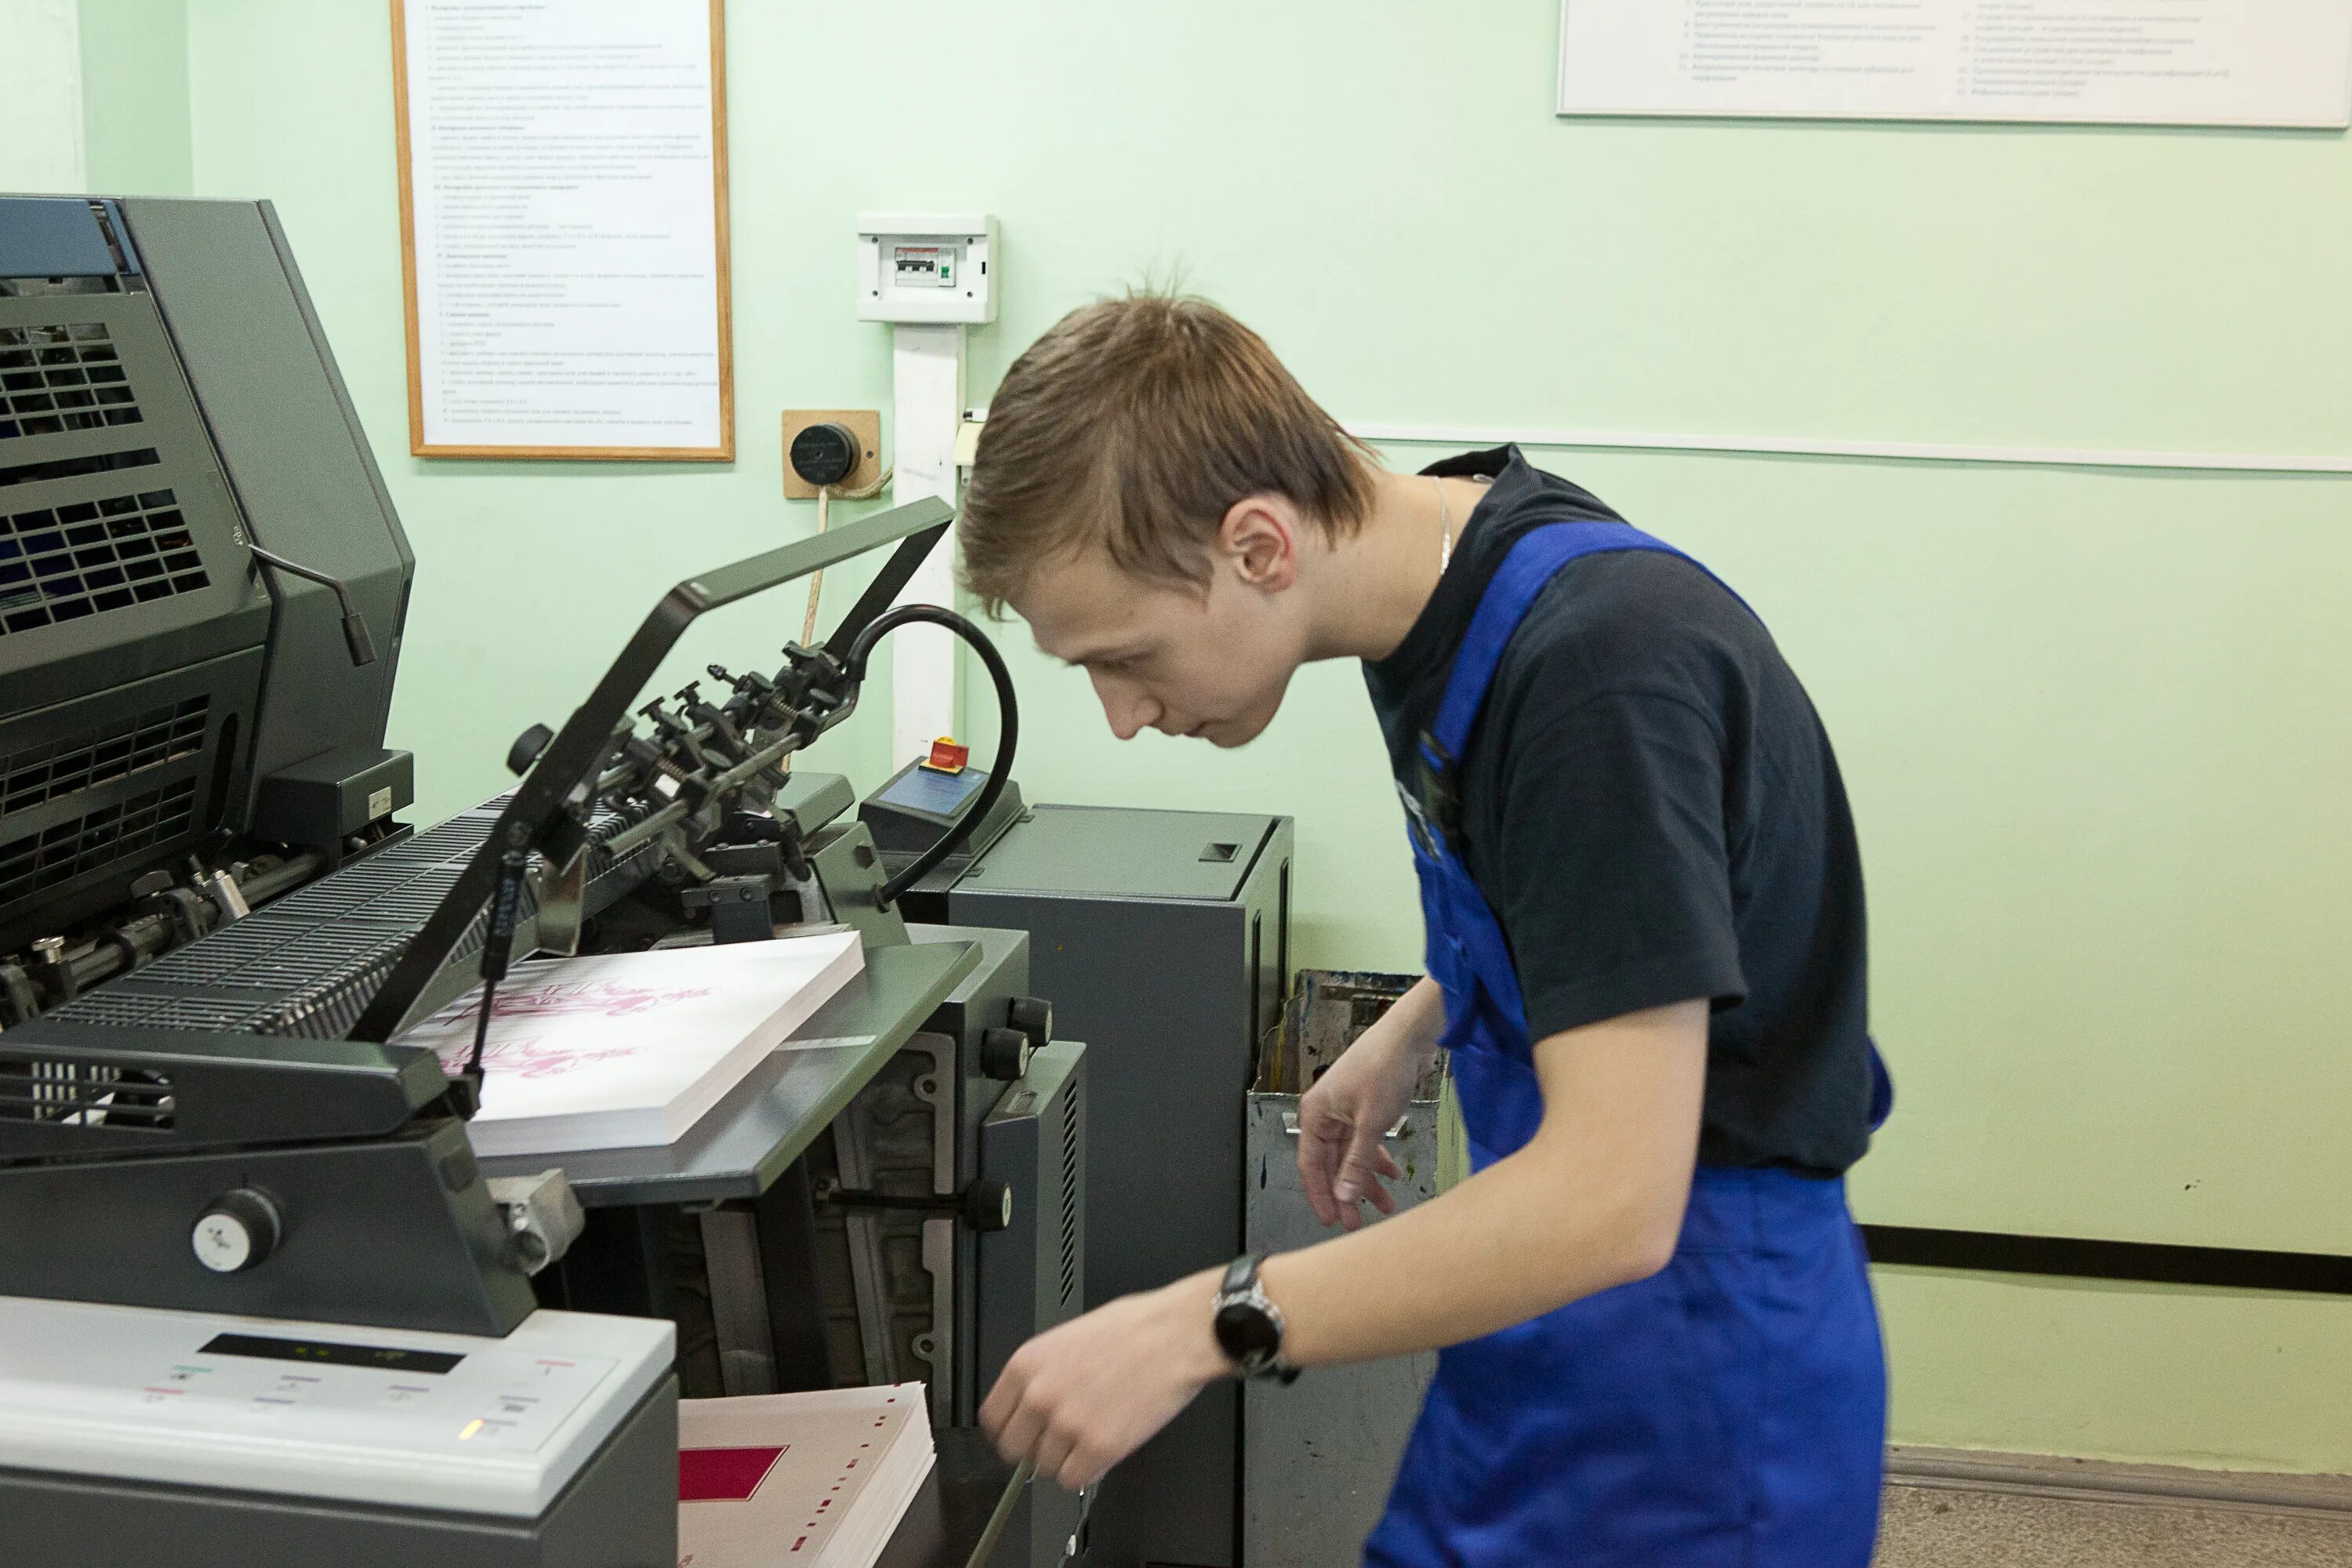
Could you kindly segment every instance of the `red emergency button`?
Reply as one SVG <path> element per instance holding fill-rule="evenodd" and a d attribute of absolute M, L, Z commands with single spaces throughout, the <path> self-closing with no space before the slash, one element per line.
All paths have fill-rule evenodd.
<path fill-rule="evenodd" d="M 935 739 L 929 757 L 921 763 L 927 769 L 950 774 L 961 773 L 969 763 L 970 746 L 957 743 L 951 737 L 943 736 Z"/>

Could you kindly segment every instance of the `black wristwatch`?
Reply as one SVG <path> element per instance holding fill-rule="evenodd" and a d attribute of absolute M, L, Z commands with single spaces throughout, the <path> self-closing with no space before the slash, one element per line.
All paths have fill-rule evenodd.
<path fill-rule="evenodd" d="M 1298 1369 L 1286 1366 L 1280 1361 L 1285 1323 L 1280 1310 L 1264 1293 L 1258 1276 L 1262 1255 L 1246 1255 L 1234 1260 L 1226 1269 L 1213 1304 L 1213 1330 L 1220 1347 L 1246 1378 L 1273 1377 L 1287 1385 L 1297 1378 Z"/>

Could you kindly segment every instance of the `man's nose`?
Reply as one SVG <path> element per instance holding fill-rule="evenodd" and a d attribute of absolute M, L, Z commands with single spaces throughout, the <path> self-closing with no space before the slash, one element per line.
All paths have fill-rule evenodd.
<path fill-rule="evenodd" d="M 1162 715 L 1160 705 L 1139 689 L 1126 683 L 1095 675 L 1093 683 L 1109 727 L 1120 741 L 1130 740 L 1142 730 L 1159 721 Z"/>

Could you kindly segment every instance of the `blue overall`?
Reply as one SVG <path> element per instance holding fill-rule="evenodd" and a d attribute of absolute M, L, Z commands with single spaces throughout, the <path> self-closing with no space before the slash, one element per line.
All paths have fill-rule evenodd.
<path fill-rule="evenodd" d="M 1366 1563 L 1386 1568 L 1528 1568 L 1544 1563 L 1617 1568 L 1865 1568 L 1876 1531 L 1884 1436 L 1885 1376 L 1877 1318 L 1843 1184 L 1776 1168 L 1697 1167 L 1676 1249 L 1662 1273 L 1578 1300 L 1524 1324 L 1444 1351 L 1382 1520 L 1366 1544 Z M 1448 824 L 1457 767 L 1502 652 L 1538 593 L 1570 560 L 1606 551 L 1676 551 L 1622 523 L 1576 521 L 1538 526 L 1517 542 L 1483 595 L 1422 749 L 1429 783 L 1422 798 L 1404 789 L 1426 922 L 1428 970 L 1443 985 L 1451 1066 L 1475 1170 L 1519 1150 L 1536 1131 L 1543 1108 L 1518 979 L 1500 925 L 1461 860 Z M 1892 1089 L 1873 1047 L 1872 1126 L 1891 1109 Z"/>

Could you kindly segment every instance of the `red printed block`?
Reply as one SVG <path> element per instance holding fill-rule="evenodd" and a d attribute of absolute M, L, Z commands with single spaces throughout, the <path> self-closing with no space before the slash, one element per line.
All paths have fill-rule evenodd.
<path fill-rule="evenodd" d="M 679 1459 L 679 1494 L 681 1502 L 721 1500 L 739 1501 L 751 1500 L 785 1450 L 785 1446 L 681 1449 Z"/>

